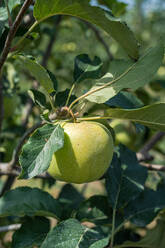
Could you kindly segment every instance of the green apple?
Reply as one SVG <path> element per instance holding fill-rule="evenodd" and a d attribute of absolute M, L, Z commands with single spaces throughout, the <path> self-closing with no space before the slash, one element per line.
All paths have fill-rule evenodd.
<path fill-rule="evenodd" d="M 116 120 L 112 120 L 112 122 L 110 122 L 110 126 L 114 129 L 115 135 L 115 144 L 118 145 L 120 143 L 124 144 L 124 145 L 133 150 L 135 146 L 134 145 L 136 141 L 136 130 L 135 126 L 129 121 L 125 120 L 114 119 Z"/>
<path fill-rule="evenodd" d="M 84 183 L 94 181 L 102 177 L 105 172 L 108 168 L 112 159 L 113 153 L 113 139 L 111 134 L 105 126 L 100 123 L 91 121 L 85 121 L 77 123 L 69 123 L 65 122 L 62 126 L 64 129 L 64 147 L 53 154 L 52 160 L 48 169 L 49 174 L 56 179 L 67 182 L 74 183 Z"/>

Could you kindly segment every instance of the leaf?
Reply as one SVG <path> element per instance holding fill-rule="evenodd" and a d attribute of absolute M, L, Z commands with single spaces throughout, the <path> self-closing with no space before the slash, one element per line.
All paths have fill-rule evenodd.
<path fill-rule="evenodd" d="M 19 187 L 15 189 L 8 191 L 4 196 L 0 198 L 0 215 L 1 217 L 10 216 L 17 216 L 21 217 L 26 216 L 45 216 L 54 217 L 59 219 L 61 215 L 61 207 L 60 203 L 49 194 L 37 188 L 23 187 Z"/>
<path fill-rule="evenodd" d="M 129 202 L 137 197 L 144 189 L 144 184 L 146 180 L 147 176 L 147 169 L 141 166 L 138 162 L 136 156 L 136 154 L 124 146 L 120 144 L 118 151 L 114 153 L 114 156 L 110 167 L 105 176 L 106 180 L 106 187 L 108 195 L 108 199 L 110 203 L 111 206 L 116 209 L 123 207 Z"/>
<path fill-rule="evenodd" d="M 47 69 L 47 73 L 48 73 L 53 84 L 53 87 L 56 92 L 58 88 L 58 82 L 55 76 L 52 72 Z"/>
<path fill-rule="evenodd" d="M 165 208 L 165 197 L 164 199 L 165 186 L 161 186 L 163 187 L 157 189 L 157 191 L 152 190 L 147 188 L 134 200 L 129 203 L 125 208 L 124 211 L 125 215 L 125 219 L 130 221 L 136 225 L 139 226 L 144 226 L 150 223 L 157 215 L 160 211 L 161 210 Z"/>
<path fill-rule="evenodd" d="M 72 212 L 76 210 L 79 206 L 80 204 L 84 199 L 84 198 L 77 190 L 77 189 L 70 184 L 65 184 L 61 190 L 61 191 L 58 197 L 59 202 L 63 205 L 62 220 L 63 218 L 63 220 L 68 218 L 71 217 Z"/>
<path fill-rule="evenodd" d="M 3 30 L 6 24 L 8 27 L 8 14 L 7 9 L 4 3 L 3 2 L 1 3 L 0 1 L 0 37 L 1 37 Z M 7 3 L 8 1 L 8 5 L 10 13 L 12 12 L 12 11 L 17 5 L 21 4 L 21 1 L 19 0 L 8 0 Z"/>
<path fill-rule="evenodd" d="M 40 106 L 40 107 L 45 108 L 47 107 L 46 103 L 46 99 L 45 95 L 41 92 L 37 90 L 32 89 L 28 91 L 28 92 L 34 103 L 35 103 Z"/>
<path fill-rule="evenodd" d="M 101 75 L 101 71 L 103 63 L 101 62 L 100 58 L 99 58 L 95 56 L 92 62 L 92 60 L 91 60 L 87 54 L 80 54 L 82 55 L 78 55 L 75 59 L 74 76 L 74 80 L 77 84 L 78 83 L 86 79 L 92 79 L 90 78 L 96 79 L 100 77 Z"/>
<path fill-rule="evenodd" d="M 144 105 L 141 101 L 141 100 L 136 97 L 137 96 L 133 94 L 128 92 L 121 92 L 119 93 L 115 96 L 110 99 L 106 102 L 104 103 L 107 105 L 111 107 L 119 107 L 127 109 L 131 109 L 143 107 Z"/>
<path fill-rule="evenodd" d="M 138 109 L 132 110 L 117 109 L 111 108 L 107 110 L 106 111 L 105 115 L 110 118 L 115 119 L 113 118 L 122 119 L 131 120 L 131 121 L 147 126 L 151 128 L 160 130 L 165 131 L 165 103 L 157 103 L 155 104 L 146 106 Z"/>
<path fill-rule="evenodd" d="M 76 218 L 77 219 L 82 222 L 84 221 L 88 221 L 96 224 L 97 225 L 109 224 L 112 223 L 112 209 L 109 204 L 108 200 L 106 196 L 98 195 L 96 195 L 89 198 L 89 199 L 81 203 L 81 204 L 76 212 L 75 216 Z"/>
<path fill-rule="evenodd" d="M 55 107 L 60 107 L 65 106 L 70 90 L 68 89 L 65 90 L 60 92 L 59 91 L 56 95 L 55 102 L 54 106 L 55 104 Z M 76 98 L 76 96 L 75 95 L 71 95 L 68 105 L 72 103 L 71 102 L 75 100 Z"/>
<path fill-rule="evenodd" d="M 32 135 L 24 146 L 21 154 L 19 160 L 22 170 L 21 175 L 18 177 L 21 179 L 26 179 L 34 177 L 46 171 L 47 171 L 54 153 L 55 152 L 63 147 L 64 143 L 64 132 L 60 125 L 47 124 L 42 127 L 37 129 Z"/>
<path fill-rule="evenodd" d="M 59 0 L 61 1 L 55 0 L 49 0 L 49 7 L 47 4 L 47 0 L 37 0 L 34 7 L 34 16 L 38 22 L 40 22 L 47 18 L 51 16 L 60 14 L 61 15 L 68 15 L 80 18 L 96 25 L 101 28 L 114 38 L 126 51 L 130 57 L 134 59 L 138 59 L 139 55 L 139 47 L 135 38 L 133 34 L 126 24 L 111 16 L 109 12 L 103 10 L 98 7 L 90 6 L 88 0 Z"/>
<path fill-rule="evenodd" d="M 137 242 L 129 241 L 124 242 L 123 244 L 114 246 L 114 248 L 124 248 L 132 247 L 130 248 L 137 247 L 135 248 L 139 247 L 144 248 L 144 247 L 149 248 L 164 248 L 165 240 L 165 221 L 162 219 L 158 219 L 157 222 L 156 226 L 150 230 L 151 229 L 148 229 L 146 234 L 141 240 Z"/>
<path fill-rule="evenodd" d="M 46 237 L 46 236 L 50 229 L 50 224 L 49 220 L 43 217 L 36 217 L 32 219 L 30 218 L 26 218 L 22 225 L 20 229 L 15 232 L 12 239 L 12 244 L 11 248 L 32 248 L 35 246 L 40 246 Z"/>
<path fill-rule="evenodd" d="M 8 15 L 6 7 L 0 7 L 0 38 L 4 30 L 6 23 L 7 25 Z"/>
<path fill-rule="evenodd" d="M 117 94 L 122 90 L 128 88 L 135 90 L 141 87 L 150 82 L 153 77 L 160 66 L 164 55 L 164 47 L 160 45 L 160 46 L 152 48 L 146 51 L 139 59 L 135 64 L 131 61 L 114 61 L 111 63 L 110 72 L 113 76 L 113 80 L 107 80 L 109 76 L 109 74 L 107 74 L 102 78 L 96 81 L 95 85 L 91 88 L 91 91 L 97 89 L 101 86 L 106 86 L 102 89 L 86 97 L 86 99 L 92 102 L 100 103 L 104 103 Z M 105 85 L 109 83 L 109 85 L 107 86 Z"/>
<path fill-rule="evenodd" d="M 119 16 L 125 13 L 126 12 L 126 8 L 127 4 L 123 2 L 119 2 L 115 0 L 110 0 L 112 1 L 106 0 L 97 0 L 100 4 L 104 5 L 112 10 L 112 12 L 115 16 Z"/>
<path fill-rule="evenodd" d="M 98 232 L 81 225 L 81 223 L 74 219 L 69 219 L 63 222 L 62 222 L 49 232 L 46 238 L 41 247 L 42 248 L 48 248 L 46 247 L 52 248 L 56 247 L 61 248 L 90 248 L 103 248 L 107 245 L 109 240 L 103 236 L 104 235 L 98 233 Z"/>
<path fill-rule="evenodd" d="M 15 55 L 15 57 L 20 59 L 20 61 L 22 61 L 24 69 L 27 69 L 32 76 L 36 78 L 36 79 L 43 87 L 46 91 L 47 92 L 50 94 L 53 92 L 54 92 L 54 85 L 49 75 L 49 74 L 46 69 L 39 64 L 34 58 L 26 56 L 20 55 Z"/>

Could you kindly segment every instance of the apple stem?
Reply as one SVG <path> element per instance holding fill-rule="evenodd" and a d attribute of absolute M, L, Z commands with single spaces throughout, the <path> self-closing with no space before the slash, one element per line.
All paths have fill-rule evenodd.
<path fill-rule="evenodd" d="M 55 117 L 58 119 L 66 119 L 68 117 L 73 117 L 69 120 L 73 120 L 74 124 L 75 123 L 77 122 L 77 118 L 75 117 L 77 117 L 79 113 L 77 112 L 78 113 L 73 113 L 73 112 L 72 110 L 68 110 L 70 109 L 66 106 L 65 106 L 61 108 L 59 108 L 56 112 L 57 116 Z"/>
<path fill-rule="evenodd" d="M 68 99 L 67 97 L 66 104 L 65 103 L 66 107 L 69 103 L 69 99 L 70 101 L 71 96 L 76 84 L 74 83 L 71 88 L 69 92 Z"/>

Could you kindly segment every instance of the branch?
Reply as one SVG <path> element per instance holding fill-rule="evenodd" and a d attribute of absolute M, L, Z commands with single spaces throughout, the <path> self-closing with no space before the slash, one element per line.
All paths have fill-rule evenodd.
<path fill-rule="evenodd" d="M 10 176 L 15 177 L 19 176 L 21 171 L 19 170 L 14 169 L 12 170 L 9 169 L 9 164 L 3 163 L 1 163 L 0 166 L 0 176 Z M 42 174 L 34 177 L 34 178 L 41 179 L 53 179 L 48 173 L 44 173 Z"/>
<path fill-rule="evenodd" d="M 18 14 L 12 26 L 11 27 L 6 40 L 5 44 L 0 60 L 0 72 L 1 74 L 1 70 L 10 50 L 12 41 L 20 25 L 24 15 L 26 11 L 32 2 L 32 0 L 26 0 L 23 5 Z"/>
<path fill-rule="evenodd" d="M 4 112 L 3 107 L 3 103 L 2 90 L 3 88 L 1 75 L 2 73 L 2 68 L 5 62 L 10 51 L 12 41 L 16 33 L 24 15 L 26 11 L 32 2 L 32 0 L 26 0 L 23 5 L 18 14 L 15 21 L 11 27 L 9 32 L 3 49 L 2 54 L 0 58 L 0 132 L 1 130 L 3 119 L 4 114 L 2 113 Z"/>
<path fill-rule="evenodd" d="M 152 164 L 146 163 L 142 163 L 140 164 L 150 170 L 155 171 L 165 171 L 165 166 L 164 165 Z"/>
<path fill-rule="evenodd" d="M 110 60 L 113 60 L 114 59 L 112 54 L 111 53 L 109 49 L 109 47 L 101 35 L 98 29 L 93 25 L 91 23 L 85 22 L 87 26 L 91 29 L 92 29 L 95 34 L 95 35 L 98 40 L 103 46 Z"/>
<path fill-rule="evenodd" d="M 153 136 L 151 138 L 143 147 L 137 154 L 138 159 L 141 163 L 141 161 L 146 161 L 146 160 L 150 161 L 154 158 L 149 154 L 149 151 L 153 148 L 156 143 L 162 139 L 165 135 L 165 133 L 163 132 L 158 132 Z"/>
<path fill-rule="evenodd" d="M 13 170 L 13 169 L 16 165 L 18 161 L 19 155 L 19 153 L 22 147 L 26 140 L 32 132 L 33 132 L 39 127 L 45 124 L 43 123 L 45 122 L 40 122 L 36 124 L 31 128 L 32 129 L 27 130 L 27 132 L 23 135 L 18 144 L 16 147 L 16 148 L 13 153 L 13 157 L 11 161 L 7 164 L 7 169 L 11 171 Z M 4 185 L 1 191 L 0 196 L 1 196 L 7 191 L 10 189 L 15 179 L 15 175 L 9 174 L 9 176 Z"/>
<path fill-rule="evenodd" d="M 19 229 L 20 229 L 21 225 L 22 224 L 11 224 L 13 225 L 9 225 L 0 227 L 0 234 L 2 232 L 15 231 Z"/>

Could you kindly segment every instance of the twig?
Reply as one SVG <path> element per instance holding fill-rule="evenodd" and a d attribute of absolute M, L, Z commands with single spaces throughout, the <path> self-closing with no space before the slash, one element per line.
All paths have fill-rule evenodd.
<path fill-rule="evenodd" d="M 4 168 L 6 164 L 6 163 L 3 164 L 2 162 L 0 165 L 0 176 L 11 176 L 15 177 L 19 176 L 21 171 L 19 170 L 17 170 L 13 169 L 12 172 L 9 168 L 8 170 L 8 165 L 7 163 L 7 168 Z M 42 174 L 34 177 L 34 178 L 45 179 L 52 179 L 52 178 L 49 174 L 45 173 Z"/>
<path fill-rule="evenodd" d="M 165 135 L 165 133 L 163 132 L 159 132 L 157 133 L 153 136 L 151 138 L 142 148 L 137 154 L 138 159 L 140 162 L 143 161 L 149 161 L 153 159 L 153 158 L 149 153 L 149 151 L 153 148 L 156 143 L 162 139 Z"/>
<path fill-rule="evenodd" d="M 14 231 L 20 229 L 21 225 L 22 224 L 11 224 L 13 225 L 9 225 L 0 227 L 0 233 L 3 232 Z"/>
<path fill-rule="evenodd" d="M 165 132 L 159 132 L 157 133 L 153 136 L 151 138 L 144 146 L 140 151 L 142 153 L 148 152 L 149 150 L 153 148 L 153 146 L 165 136 Z"/>
<path fill-rule="evenodd" d="M 142 163 L 140 164 L 150 170 L 159 171 L 165 171 L 165 166 L 164 165 L 152 164 L 146 163 Z"/>
<path fill-rule="evenodd" d="M 36 124 L 33 128 L 29 129 L 20 140 L 20 141 L 13 154 L 13 157 L 11 161 L 8 165 L 11 171 L 13 170 L 18 161 L 19 153 L 26 139 L 35 129 L 44 124 L 44 122 Z M 16 176 L 18 176 L 18 174 L 11 173 L 7 172 L 9 176 L 4 185 L 0 195 L 2 195 L 8 190 L 9 190 L 14 182 Z M 30 99 L 27 104 L 26 109 L 26 113 L 22 121 L 22 126 L 26 128 L 28 121 L 29 116 L 31 113 L 33 107 L 33 103 L 31 99 Z M 47 62 L 52 50 L 53 44 L 56 38 L 56 34 L 55 36 L 54 34 L 53 39 L 51 39 L 46 50 L 42 63 L 42 65 L 47 65 Z M 61 19 L 61 17 L 58 18 L 56 25 L 60 23 Z M 43 175 L 42 175 L 38 178 L 43 178 L 44 180 L 45 176 Z"/>
<path fill-rule="evenodd" d="M 32 0 L 25 0 L 25 1 L 16 18 L 12 26 L 11 27 L 6 40 L 5 44 L 0 60 L 0 73 L 1 75 L 1 70 L 4 63 L 8 55 L 8 54 L 10 51 L 12 41 L 21 23 L 23 17 L 26 11 L 32 2 Z"/>
<path fill-rule="evenodd" d="M 16 165 L 18 161 L 19 155 L 19 153 L 24 143 L 29 135 L 33 132 L 39 127 L 45 124 L 43 123 L 45 122 L 40 122 L 36 124 L 23 135 L 18 144 L 15 150 L 14 149 L 12 160 L 8 163 L 8 167 L 12 172 L 12 170 Z M 15 179 L 15 175 L 9 175 L 9 176 L 4 185 L 1 191 L 0 196 L 1 196 L 7 191 L 10 189 Z"/>
<path fill-rule="evenodd" d="M 96 36 L 96 37 L 100 43 L 101 43 L 106 51 L 107 54 L 110 60 L 113 60 L 114 59 L 112 54 L 111 53 L 107 44 L 101 35 L 99 31 L 95 26 L 90 23 L 86 22 L 86 25 L 91 29 L 92 29 Z"/>
<path fill-rule="evenodd" d="M 20 24 L 21 24 L 22 19 L 26 11 L 32 2 L 32 0 L 26 0 L 24 3 L 17 16 L 14 23 L 13 24 L 10 28 L 10 30 L 7 37 L 2 53 L 1 57 L 0 58 L 0 132 L 1 130 L 3 118 L 3 104 L 2 89 L 3 87 L 1 73 L 2 75 L 2 68 L 5 62 L 10 51 L 12 41 L 18 29 Z"/>

